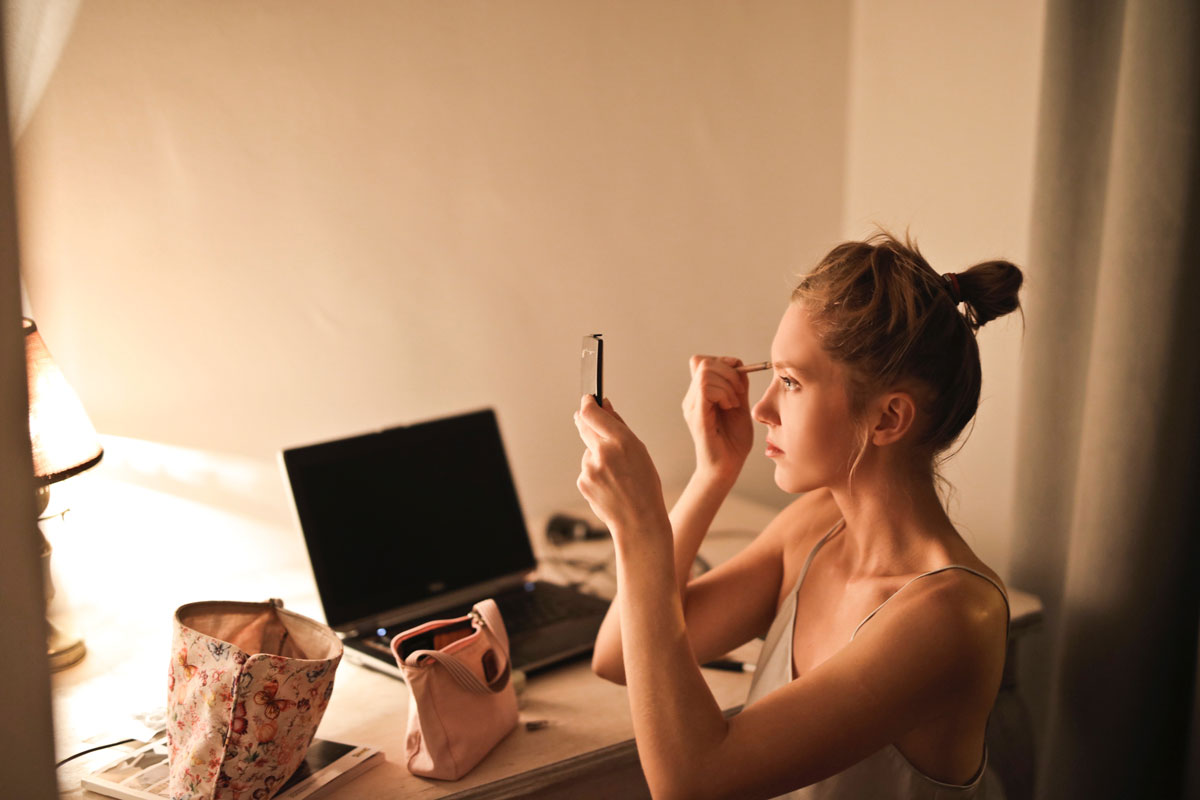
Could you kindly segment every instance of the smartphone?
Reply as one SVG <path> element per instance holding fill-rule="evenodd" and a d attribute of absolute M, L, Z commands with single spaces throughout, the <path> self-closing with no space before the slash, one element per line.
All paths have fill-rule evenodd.
<path fill-rule="evenodd" d="M 603 391 L 602 385 L 603 373 L 603 345 L 602 334 L 597 333 L 583 337 L 581 359 L 581 394 L 591 394 L 598 405 L 602 405 Z"/>

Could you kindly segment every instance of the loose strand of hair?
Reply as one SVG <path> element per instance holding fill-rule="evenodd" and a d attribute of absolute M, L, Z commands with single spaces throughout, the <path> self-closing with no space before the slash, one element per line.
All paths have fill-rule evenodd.
<path fill-rule="evenodd" d="M 849 496 L 853 497 L 853 478 L 856 471 L 866 453 L 869 443 L 870 430 L 865 424 L 860 424 L 858 434 L 860 440 L 858 451 L 849 466 L 847 481 L 847 491 Z"/>

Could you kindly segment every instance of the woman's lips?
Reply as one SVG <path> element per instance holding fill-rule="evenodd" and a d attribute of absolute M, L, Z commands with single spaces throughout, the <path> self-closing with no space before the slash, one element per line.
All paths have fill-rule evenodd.
<path fill-rule="evenodd" d="M 782 455 L 783 451 L 774 445 L 767 439 L 766 444 L 765 456 L 769 458 Z"/>

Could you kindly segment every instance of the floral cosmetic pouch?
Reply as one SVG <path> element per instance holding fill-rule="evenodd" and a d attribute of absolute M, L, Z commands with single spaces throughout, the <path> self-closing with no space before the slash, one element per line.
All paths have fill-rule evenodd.
<path fill-rule="evenodd" d="M 171 662 L 168 677 L 169 792 L 173 800 L 232 800 L 236 798 L 267 799 L 279 790 L 303 760 L 331 696 L 334 676 L 344 648 L 329 626 L 283 609 L 279 600 L 260 603 L 217 601 L 186 604 L 175 611 Z"/>

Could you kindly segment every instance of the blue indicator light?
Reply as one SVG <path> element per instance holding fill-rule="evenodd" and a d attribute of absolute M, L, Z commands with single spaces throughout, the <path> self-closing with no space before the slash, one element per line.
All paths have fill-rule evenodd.
<path fill-rule="evenodd" d="M 378 628 L 377 631 L 377 635 L 381 637 L 385 637 L 387 634 L 387 629 L 385 628 Z"/>

